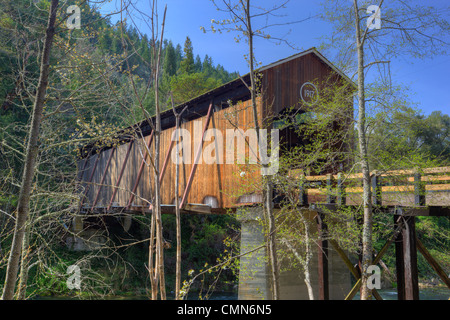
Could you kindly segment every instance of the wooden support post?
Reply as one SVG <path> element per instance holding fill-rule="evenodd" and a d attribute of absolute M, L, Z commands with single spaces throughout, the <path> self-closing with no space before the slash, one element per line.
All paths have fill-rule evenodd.
<path fill-rule="evenodd" d="M 127 204 L 126 208 L 128 211 L 135 197 L 135 194 L 140 181 L 141 175 L 142 175 L 146 160 L 148 156 L 148 152 L 146 151 L 144 156 L 141 162 L 135 182 L 131 192 L 130 198 Z M 150 136 L 148 144 L 147 145 L 149 151 L 150 149 L 153 138 L 153 129 L 152 132 Z"/>
<path fill-rule="evenodd" d="M 98 201 L 99 196 L 104 183 L 105 177 L 106 177 L 109 166 L 114 153 L 116 149 L 115 147 L 113 148 L 112 148 L 106 165 L 102 176 L 96 196 L 92 205 L 91 210 L 95 210 L 94 209 Z"/>
<path fill-rule="evenodd" d="M 338 206 L 342 206 L 346 205 L 346 197 L 345 188 L 342 175 L 343 175 L 340 171 L 337 176 L 337 197 L 336 201 L 338 205 Z"/>
<path fill-rule="evenodd" d="M 381 182 L 381 177 L 376 170 L 371 177 L 372 191 L 372 204 L 375 206 L 381 206 L 382 204 Z"/>
<path fill-rule="evenodd" d="M 398 291 L 398 300 L 419 300 L 417 260 L 416 235 L 415 232 L 415 221 L 413 216 L 399 216 L 395 215 L 394 219 L 396 227 L 403 219 L 404 227 L 398 235 L 395 242 L 396 252 L 397 289 Z"/>
<path fill-rule="evenodd" d="M 318 245 L 318 271 L 319 293 L 319 300 L 329 300 L 329 285 L 328 262 L 328 242 L 326 239 L 327 227 L 323 220 L 324 215 L 318 212 L 317 217 L 318 230 L 319 234 Z"/>
<path fill-rule="evenodd" d="M 191 170 L 185 190 L 182 199 L 180 203 L 180 208 L 183 208 L 187 200 L 193 179 L 196 170 L 203 145 L 203 138 L 206 130 L 207 130 L 210 120 L 212 113 L 213 105 L 213 101 L 211 101 L 208 111 L 200 142 L 198 148 Z"/>
<path fill-rule="evenodd" d="M 414 191 L 415 205 L 418 206 L 424 206 L 426 205 L 425 194 L 425 186 L 421 181 L 421 173 L 417 170 L 414 174 Z"/>
<path fill-rule="evenodd" d="M 406 296 L 404 297 L 408 300 L 419 300 L 418 274 L 417 259 L 417 246 L 416 241 L 415 220 L 415 216 L 407 217 L 405 223 L 405 228 L 403 232 L 403 246 L 404 250 L 403 253 L 405 260 L 404 264 L 405 266 L 404 270 L 405 272 L 405 290 Z"/>
<path fill-rule="evenodd" d="M 343 251 L 339 246 L 334 240 L 330 240 L 330 242 L 343 260 L 351 272 L 355 277 L 357 281 L 352 289 L 345 299 L 346 300 L 352 300 L 355 295 L 360 288 L 361 284 L 361 275 L 359 271 L 353 266 L 348 258 Z M 391 237 L 384 245 L 378 253 L 374 259 L 372 263 L 374 265 L 378 264 L 383 256 L 387 251 L 390 246 L 395 240 L 398 234 L 403 226 L 403 220 L 399 220 L 393 235 Z M 382 299 L 378 292 L 374 288 L 372 292 L 374 297 L 378 300 L 382 300 Z"/>
<path fill-rule="evenodd" d="M 124 171 L 125 168 L 128 160 L 131 149 L 134 143 L 134 140 L 133 140 L 129 142 L 129 146 L 128 146 L 126 155 L 122 164 L 121 170 L 119 174 L 119 176 L 113 189 L 113 191 L 107 210 L 108 211 L 110 210 L 114 199 L 118 190 Z"/>

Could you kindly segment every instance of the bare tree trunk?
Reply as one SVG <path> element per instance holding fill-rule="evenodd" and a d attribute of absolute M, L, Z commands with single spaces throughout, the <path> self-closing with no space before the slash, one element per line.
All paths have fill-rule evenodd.
<path fill-rule="evenodd" d="M 176 254 L 176 269 L 175 292 L 175 300 L 180 300 L 181 280 L 181 218 L 179 192 L 179 154 L 179 140 L 180 118 L 182 113 L 186 110 L 187 106 L 179 113 L 177 113 L 173 102 L 173 95 L 172 98 L 172 108 L 175 116 L 176 122 L 175 134 L 176 133 L 175 139 L 176 143 L 176 150 L 177 160 L 175 170 L 175 203 L 176 225 L 176 239 L 177 243 Z"/>
<path fill-rule="evenodd" d="M 370 184 L 370 172 L 368 158 L 367 144 L 365 130 L 365 116 L 366 112 L 365 107 L 364 57 L 363 39 L 361 37 L 360 21 L 357 2 L 358 1 L 354 0 L 356 38 L 358 65 L 358 119 L 357 123 L 358 135 L 358 142 L 360 157 L 361 168 L 363 176 L 363 222 L 362 245 L 362 261 L 361 294 L 361 300 L 367 300 L 371 299 L 372 290 L 368 288 L 367 283 L 368 278 L 367 269 L 372 262 L 373 245 L 372 244 L 372 204 Z"/>
<path fill-rule="evenodd" d="M 268 252 L 270 267 L 272 282 L 272 300 L 279 300 L 279 286 L 278 263 L 276 245 L 276 240 L 275 219 L 273 209 L 273 185 L 270 176 L 263 176 L 264 181 L 263 185 L 264 191 L 264 209 L 266 216 L 266 220 L 268 224 L 268 237 L 267 242 Z"/>
<path fill-rule="evenodd" d="M 154 56 L 156 59 L 156 64 L 154 67 L 154 79 L 155 101 L 155 107 L 156 111 L 155 116 L 155 148 L 154 171 L 155 198 L 152 207 L 152 213 L 155 218 L 156 237 L 155 260 L 155 265 L 156 277 L 159 277 L 160 291 L 160 295 L 162 300 L 166 299 L 164 268 L 164 252 L 161 213 L 161 193 L 159 180 L 160 170 L 160 145 L 161 123 L 159 99 L 159 75 L 160 61 L 163 39 L 165 21 L 167 6 L 166 5 L 162 24 L 161 36 L 158 51 Z M 154 32 L 156 26 L 153 19 L 156 19 L 156 9 L 155 2 L 154 0 L 152 10 L 152 27 Z M 156 47 L 156 39 L 153 33 L 153 46 Z"/>
<path fill-rule="evenodd" d="M 264 210 L 268 227 L 267 245 L 271 276 L 272 280 L 272 296 L 273 300 L 279 300 L 278 268 L 275 239 L 275 222 L 272 203 L 273 201 L 273 188 L 271 180 L 269 176 L 263 176 L 264 200 Z M 253 112 L 253 118 L 259 146 L 261 139 L 259 132 L 259 126 L 256 97 L 257 95 L 257 91 L 254 70 L 253 34 L 251 22 L 250 5 L 250 0 L 247 0 L 246 4 L 245 13 L 247 26 L 249 50 L 250 83 L 251 87 L 250 89 Z"/>
<path fill-rule="evenodd" d="M 176 167 L 175 194 L 175 201 L 176 223 L 176 239 L 177 243 L 176 254 L 176 275 L 175 296 L 175 300 L 180 300 L 181 280 L 181 218 L 179 204 L 179 196 L 178 192 L 179 184 L 179 165 L 177 162 Z M 179 151 L 178 140 L 179 136 L 178 132 L 179 126 L 179 115 L 177 115 L 176 120 L 176 128 L 177 132 L 176 139 L 177 143 L 176 148 L 176 153 L 178 157 Z"/>
<path fill-rule="evenodd" d="M 20 265 L 19 281 L 17 291 L 17 299 L 20 300 L 25 300 L 26 298 L 26 294 L 28 275 L 28 270 L 29 240 L 30 224 L 26 224 L 25 231 L 22 249 L 22 257 Z"/>
<path fill-rule="evenodd" d="M 155 275 L 154 260 L 155 236 L 155 217 L 152 211 L 151 216 L 150 230 L 149 243 L 148 268 L 149 276 L 150 280 L 151 290 L 152 300 L 157 300 L 158 288 L 158 280 L 156 276 Z"/>
<path fill-rule="evenodd" d="M 25 227 L 28 218 L 30 197 L 35 170 L 36 160 L 38 152 L 38 144 L 40 127 L 42 119 L 50 66 L 50 57 L 52 44 L 55 32 L 56 11 L 58 6 L 59 0 L 52 0 L 50 5 L 48 21 L 44 43 L 40 71 L 40 76 L 33 111 L 25 160 L 25 164 L 19 196 L 16 221 L 13 240 L 7 267 L 5 283 L 2 298 L 4 300 L 9 300 L 13 299 L 17 277 L 23 242 L 25 231 Z"/>
<path fill-rule="evenodd" d="M 312 255 L 313 254 L 311 246 L 310 237 L 310 231 L 308 223 L 304 217 L 302 217 L 303 222 L 305 227 L 305 242 L 306 246 L 304 270 L 305 279 L 305 283 L 307 287 L 308 291 L 308 295 L 310 300 L 314 300 L 314 294 L 311 282 L 311 278 L 310 271 Z"/>
<path fill-rule="evenodd" d="M 306 254 L 305 259 L 302 258 L 295 248 L 291 245 L 287 239 L 283 239 L 285 240 L 281 240 L 288 248 L 299 262 L 302 266 L 303 268 L 304 277 L 305 277 L 304 281 L 307 287 L 308 295 L 308 296 L 310 300 L 314 300 L 314 293 L 311 281 L 310 264 L 312 256 L 312 252 L 311 247 L 308 243 L 306 249 Z M 309 236 L 305 235 L 305 241 L 309 241 Z M 308 234 L 309 230 L 305 233 Z"/>

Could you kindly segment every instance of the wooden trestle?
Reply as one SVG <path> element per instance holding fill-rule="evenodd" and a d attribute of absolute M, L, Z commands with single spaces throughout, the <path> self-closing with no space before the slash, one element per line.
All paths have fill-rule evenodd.
<path fill-rule="evenodd" d="M 447 287 L 450 289 L 450 279 L 446 273 L 425 247 L 416 234 L 415 221 L 415 216 L 445 216 L 450 217 L 450 205 L 448 198 L 450 194 L 450 184 L 446 183 L 449 179 L 450 166 L 440 168 L 429 168 L 423 170 L 424 175 L 417 171 L 411 170 L 402 170 L 372 173 L 372 186 L 374 210 L 382 211 L 392 214 L 394 222 L 394 229 L 392 234 L 381 249 L 374 257 L 372 265 L 378 264 L 391 245 L 395 243 L 397 291 L 399 300 L 419 300 L 417 256 L 417 250 L 421 253 Z M 302 204 L 317 212 L 316 216 L 320 238 L 318 244 L 318 260 L 319 298 L 325 300 L 329 298 L 328 269 L 327 253 L 329 244 L 338 253 L 356 280 L 352 289 L 346 297 L 346 301 L 353 299 L 361 287 L 361 264 L 354 266 L 346 254 L 333 239 L 326 239 L 326 225 L 324 221 L 324 216 L 331 211 L 338 210 L 339 206 L 354 206 L 357 211 L 357 203 L 351 204 L 348 198 L 350 194 L 362 193 L 362 188 L 353 186 L 349 187 L 344 186 L 362 178 L 360 174 L 345 175 L 340 174 L 336 175 L 314 176 L 301 176 L 300 197 Z M 383 192 L 400 195 L 408 194 L 414 200 L 407 203 L 392 203 L 392 199 L 388 200 L 386 205 L 383 204 Z M 434 192 L 448 205 L 427 205 L 426 200 Z M 378 300 L 383 300 L 377 290 L 373 289 L 373 297 Z M 311 202 L 307 200 L 311 198 L 315 200 L 321 197 L 325 202 Z M 383 186 L 383 180 L 391 180 L 388 186 Z M 392 180 L 402 183 L 404 185 L 392 185 Z M 432 199 L 436 203 L 439 199 Z"/>
<path fill-rule="evenodd" d="M 374 257 L 373 264 L 378 264 L 390 246 L 394 243 L 396 255 L 396 272 L 398 300 L 419 300 L 417 257 L 417 251 L 419 251 L 450 290 L 450 280 L 446 273 L 438 263 L 431 255 L 417 236 L 415 229 L 415 216 L 450 216 L 450 206 L 440 205 L 426 205 L 427 193 L 435 191 L 439 195 L 450 194 L 450 184 L 440 182 L 449 180 L 450 167 L 430 168 L 423 171 L 426 175 L 410 170 L 406 170 L 372 173 L 372 181 L 374 209 L 392 214 L 394 222 L 394 229 L 392 234 L 381 249 Z M 357 210 L 357 204 L 348 199 L 353 195 L 361 195 L 362 188 L 350 184 L 361 179 L 361 174 L 345 175 L 341 173 L 337 175 L 309 176 L 299 176 L 301 183 L 299 189 L 299 196 L 302 205 L 317 213 L 316 218 L 320 238 L 318 242 L 318 265 L 319 299 L 325 300 L 329 299 L 328 252 L 329 245 L 337 252 L 356 280 L 352 289 L 346 297 L 346 301 L 353 299 L 360 289 L 361 283 L 361 274 L 360 265 L 353 265 L 347 255 L 334 239 L 327 239 L 327 226 L 324 220 L 326 215 L 331 211 L 338 210 L 339 206 L 353 207 Z M 131 206 L 132 197 L 126 207 L 111 206 L 114 194 L 108 207 L 94 207 L 84 209 L 99 214 L 106 214 L 114 212 L 151 214 L 151 207 L 145 206 Z M 181 204 L 183 214 L 224 214 L 224 210 L 219 208 L 215 209 L 205 204 Z M 400 203 L 383 205 L 383 193 L 410 195 L 406 199 L 413 200 L 409 205 Z M 175 205 L 161 205 L 162 214 L 175 214 Z M 388 178 L 403 182 L 403 185 L 392 185 L 384 186 L 382 180 L 390 180 Z M 373 288 L 373 297 L 378 300 L 382 299 L 377 290 Z M 139 180 L 143 165 L 144 164 L 140 166 L 135 186 Z M 195 165 L 190 171 L 190 181 L 195 173 Z M 236 206 L 254 205 L 257 203 L 243 203 Z M 185 190 L 184 195 L 188 194 L 190 184 L 188 183 Z M 165 174 L 163 169 L 160 178 Z"/>

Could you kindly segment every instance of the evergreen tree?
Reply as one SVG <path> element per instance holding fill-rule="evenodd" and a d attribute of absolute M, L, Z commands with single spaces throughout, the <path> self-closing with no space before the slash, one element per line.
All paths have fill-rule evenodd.
<path fill-rule="evenodd" d="M 177 66 L 176 56 L 176 52 L 174 47 L 172 41 L 169 41 L 165 49 L 165 53 L 163 65 L 163 69 L 165 74 L 170 77 L 176 74 Z"/>
<path fill-rule="evenodd" d="M 190 74 L 195 72 L 195 66 L 192 43 L 189 37 L 186 37 L 186 40 L 184 46 L 184 56 L 180 66 L 180 72 Z"/>
<path fill-rule="evenodd" d="M 195 72 L 202 72 L 202 62 L 200 57 L 197 53 L 195 60 Z"/>
<path fill-rule="evenodd" d="M 212 58 L 211 58 L 207 55 L 205 55 L 202 66 L 202 71 L 209 77 L 210 75 L 211 77 L 213 73 Z"/>
<path fill-rule="evenodd" d="M 150 63 L 151 59 L 151 54 L 149 45 L 149 41 L 147 37 L 148 36 L 144 34 L 144 35 L 140 41 L 140 53 L 142 60 L 146 61 L 146 62 Z"/>
<path fill-rule="evenodd" d="M 183 50 L 180 44 L 177 44 L 176 48 L 175 49 L 176 59 L 177 71 L 180 67 L 180 65 L 183 58 Z"/>

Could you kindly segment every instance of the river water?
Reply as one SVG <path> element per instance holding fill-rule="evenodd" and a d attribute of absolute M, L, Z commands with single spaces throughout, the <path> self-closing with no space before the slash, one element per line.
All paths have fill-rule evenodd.
<path fill-rule="evenodd" d="M 419 300 L 448 300 L 450 297 L 450 289 L 443 287 L 428 287 L 424 288 L 419 288 Z M 385 300 L 397 300 L 397 289 L 380 289 L 382 290 L 377 290 L 381 296 Z M 355 296 L 354 300 L 359 300 L 359 293 Z"/>
<path fill-rule="evenodd" d="M 445 287 L 428 287 L 419 289 L 419 300 L 448 300 L 450 297 L 450 290 Z M 238 296 L 236 292 L 217 292 L 212 294 L 209 300 L 237 300 Z M 396 289 L 380 289 L 382 290 L 377 290 L 381 296 L 385 300 L 397 300 L 397 293 Z M 146 300 L 149 298 L 146 296 L 113 296 L 108 298 L 108 300 Z M 74 299 L 78 298 L 56 297 L 36 297 L 35 300 L 47 300 Z M 189 295 L 188 300 L 199 300 L 198 293 L 193 292 Z M 355 295 L 354 300 L 359 300 L 359 293 Z"/>
<path fill-rule="evenodd" d="M 450 297 L 450 289 L 443 287 L 428 287 L 419 289 L 419 300 L 448 300 Z M 377 290 L 381 296 L 385 300 L 397 300 L 397 290 L 394 288 L 390 289 L 385 289 Z M 212 295 L 211 300 L 237 300 L 237 293 L 226 293 L 216 293 Z M 359 292 L 352 300 L 360 300 Z M 190 297 L 194 300 L 199 298 L 194 296 Z"/>

